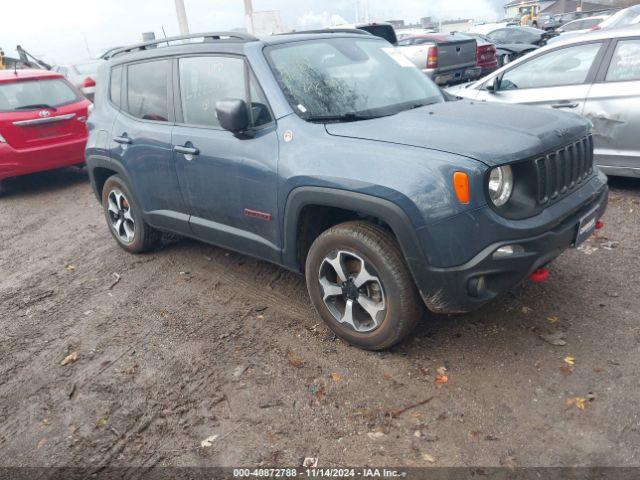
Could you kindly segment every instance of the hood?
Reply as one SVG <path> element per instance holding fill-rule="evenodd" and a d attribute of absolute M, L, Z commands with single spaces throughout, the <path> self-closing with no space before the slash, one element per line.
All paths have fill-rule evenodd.
<path fill-rule="evenodd" d="M 519 160 L 543 153 L 589 133 L 589 123 L 577 115 L 550 109 L 517 105 L 462 100 L 436 104 L 402 112 L 396 115 L 355 122 L 325 124 L 326 131 L 331 135 L 406 145 L 462 155 L 483 162 L 490 167 Z"/>

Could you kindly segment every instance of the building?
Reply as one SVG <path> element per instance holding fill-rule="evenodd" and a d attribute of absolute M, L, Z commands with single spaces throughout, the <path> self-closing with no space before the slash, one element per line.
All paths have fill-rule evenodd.
<path fill-rule="evenodd" d="M 577 0 L 516 0 L 508 3 L 504 6 L 505 14 L 505 18 L 517 18 L 525 14 L 533 12 L 538 15 L 549 14 L 559 14 L 571 12 L 579 10 L 581 5 L 583 11 L 598 11 L 610 8 L 612 6 L 594 2 Z"/>
<path fill-rule="evenodd" d="M 436 23 L 432 20 L 432 17 L 428 16 L 430 17 L 422 17 L 420 20 L 420 26 L 425 29 L 431 29 L 437 27 Z"/>

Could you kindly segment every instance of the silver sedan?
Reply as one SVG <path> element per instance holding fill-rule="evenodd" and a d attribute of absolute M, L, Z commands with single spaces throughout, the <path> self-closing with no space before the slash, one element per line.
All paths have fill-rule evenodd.
<path fill-rule="evenodd" d="M 595 160 L 604 172 L 610 175 L 640 177 L 640 26 L 633 26 L 628 28 L 598 31 L 555 42 L 520 59 L 473 83 L 451 88 L 449 92 L 461 97 L 477 100 L 526 104 L 564 110 L 582 115 L 592 121 L 594 126 Z"/>

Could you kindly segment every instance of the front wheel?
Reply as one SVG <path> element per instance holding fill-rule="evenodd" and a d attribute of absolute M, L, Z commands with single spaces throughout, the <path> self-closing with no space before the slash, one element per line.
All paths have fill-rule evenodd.
<path fill-rule="evenodd" d="M 120 176 L 114 175 L 105 182 L 102 193 L 102 203 L 106 220 L 112 235 L 123 249 L 131 253 L 141 253 L 151 250 L 160 242 L 161 233 L 145 223 L 142 217 L 142 210 L 127 185 Z"/>
<path fill-rule="evenodd" d="M 371 223 L 355 221 L 334 226 L 320 235 L 311 246 L 306 263 L 306 283 L 312 301 L 316 309 L 325 322 L 339 337 L 352 344 L 368 350 L 384 350 L 400 342 L 411 332 L 424 311 L 421 299 L 395 240 L 389 232 Z"/>

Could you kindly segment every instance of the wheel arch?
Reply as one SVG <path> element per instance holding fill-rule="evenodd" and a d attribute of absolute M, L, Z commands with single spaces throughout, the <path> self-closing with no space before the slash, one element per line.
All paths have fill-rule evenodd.
<path fill-rule="evenodd" d="M 120 175 L 130 186 L 131 184 L 130 179 L 122 165 L 111 158 L 97 155 L 87 158 L 86 162 L 91 185 L 97 199 L 101 202 L 102 200 L 102 190 L 104 185 L 108 178 L 114 175 Z"/>
<path fill-rule="evenodd" d="M 283 265 L 295 271 L 303 272 L 306 253 L 300 251 L 300 229 L 305 209 L 311 208 L 328 209 L 355 214 L 356 218 L 369 218 L 374 219 L 390 230 L 397 240 L 403 255 L 415 280 L 422 277 L 426 270 L 426 260 L 419 242 L 415 229 L 406 213 L 397 205 L 389 200 L 367 194 L 324 187 L 298 187 L 290 192 L 286 202 L 283 229 L 283 235 L 284 243 L 282 261 Z M 346 216 L 342 221 L 353 220 Z M 327 225 L 332 226 L 340 221 Z"/>

